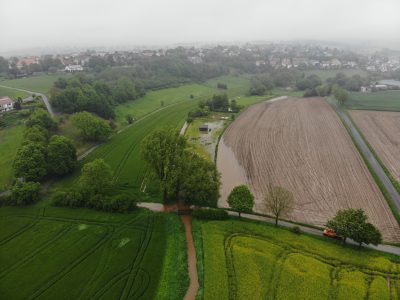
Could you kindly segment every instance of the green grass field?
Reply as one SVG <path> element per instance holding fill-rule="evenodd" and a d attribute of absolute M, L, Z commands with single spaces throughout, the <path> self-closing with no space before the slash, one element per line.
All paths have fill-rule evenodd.
<path fill-rule="evenodd" d="M 2 229 L 0 233 L 0 290 L 2 299 L 176 299 L 182 299 L 188 284 L 186 257 L 186 248 L 183 225 L 176 215 L 158 214 L 143 210 L 129 214 L 111 214 L 81 209 L 69 209 L 49 207 L 41 208 L 36 206 L 27 208 L 0 208 L 0 225 Z"/>
<path fill-rule="evenodd" d="M 150 91 L 143 97 L 133 101 L 118 105 L 115 109 L 117 123 L 127 126 L 126 115 L 131 114 L 136 120 L 151 112 L 162 108 L 161 102 L 164 102 L 164 107 L 172 104 L 187 101 L 206 100 L 212 97 L 213 94 L 223 93 L 227 93 L 229 97 L 235 97 L 239 95 L 245 95 L 249 88 L 249 79 L 245 76 L 238 77 L 230 76 L 224 76 L 209 80 L 202 84 L 187 84 L 177 87 L 163 89 L 154 91 Z M 226 90 L 217 89 L 217 82 L 228 84 L 228 89 Z M 193 99 L 189 98 L 191 94 L 195 97 Z"/>
<path fill-rule="evenodd" d="M 195 220 L 193 224 L 201 287 L 197 299 L 358 299 L 400 299 L 400 258 L 365 249 L 359 250 L 352 247 L 343 247 L 335 241 L 306 235 L 297 235 L 287 230 L 273 227 L 272 225 L 238 220 L 202 222 Z"/>
<path fill-rule="evenodd" d="M 400 91 L 393 90 L 395 91 L 383 91 L 379 92 L 369 93 L 354 92 L 349 94 L 349 98 L 344 105 L 349 109 L 373 110 L 390 111 L 400 111 Z"/>
<path fill-rule="evenodd" d="M 0 87 L 0 99 L 2 96 L 6 96 L 10 98 L 15 101 L 19 97 L 23 98 L 23 99 L 28 97 L 31 95 L 25 92 L 15 90 L 2 87 Z M 1 80 L 0 82 L 0 86 L 2 84 Z"/>
<path fill-rule="evenodd" d="M 41 75 L 18 79 L 0 81 L 0 85 L 29 90 L 30 91 L 38 92 L 46 94 L 50 89 L 55 81 L 60 77 L 70 76 L 63 73 L 52 75 Z"/>
<path fill-rule="evenodd" d="M 12 164 L 14 160 L 16 154 L 22 141 L 24 129 L 25 125 L 17 125 L 9 128 L 3 129 L 0 128 L 0 183 L 0 191 L 6 189 L 12 180 L 13 174 Z"/>

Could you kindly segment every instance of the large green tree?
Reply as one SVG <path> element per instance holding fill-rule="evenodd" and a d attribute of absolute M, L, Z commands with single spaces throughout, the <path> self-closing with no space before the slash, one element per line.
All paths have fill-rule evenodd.
<path fill-rule="evenodd" d="M 59 175 L 63 175 L 69 173 L 76 167 L 77 163 L 77 158 L 76 151 L 75 147 L 70 139 L 64 136 L 53 135 L 51 138 L 47 148 L 47 154 L 48 172 L 54 174 Z"/>
<path fill-rule="evenodd" d="M 184 199 L 187 203 L 203 206 L 216 207 L 219 196 L 219 186 L 220 188 L 219 174 L 216 169 L 215 164 L 193 153 L 188 152 L 183 157 L 184 163 L 182 164 L 183 168 L 181 175 L 180 198 Z"/>
<path fill-rule="evenodd" d="M 29 127 L 36 126 L 40 126 L 48 130 L 53 130 L 57 129 L 57 124 L 54 120 L 49 114 L 46 110 L 39 108 L 41 109 L 36 109 L 31 115 L 29 119 L 27 120 L 26 125 Z"/>
<path fill-rule="evenodd" d="M 81 175 L 79 179 L 79 186 L 83 193 L 89 197 L 96 195 L 108 195 L 112 191 L 113 183 L 113 174 L 111 169 L 109 165 L 102 159 L 96 159 L 91 162 L 86 163 L 82 168 Z"/>
<path fill-rule="evenodd" d="M 249 189 L 246 185 L 239 185 L 234 188 L 231 192 L 228 197 L 228 203 L 231 208 L 239 213 L 239 218 L 241 215 L 241 213 L 246 212 L 250 213 L 252 211 L 254 204 L 254 197 Z"/>
<path fill-rule="evenodd" d="M 34 125 L 34 126 L 26 128 L 24 134 L 24 144 L 31 143 L 31 142 L 38 143 L 43 145 L 47 145 L 49 137 L 49 133 L 47 129 L 43 127 L 38 125 Z"/>
<path fill-rule="evenodd" d="M 360 247 L 364 243 L 368 244 L 370 243 L 377 244 L 381 242 L 381 235 L 378 229 L 377 229 L 371 224 L 367 222 L 367 217 L 365 213 L 362 209 L 354 209 L 350 208 L 350 209 L 339 210 L 336 214 L 335 217 L 327 222 L 326 226 L 335 230 L 337 234 L 343 238 L 343 242 L 345 243 L 347 238 L 350 238 L 359 243 Z"/>
<path fill-rule="evenodd" d="M 104 141 L 112 134 L 112 130 L 109 124 L 104 120 L 88 112 L 79 112 L 74 114 L 71 118 L 74 126 L 80 130 L 81 135 L 85 140 L 98 142 L 100 141 Z"/>
<path fill-rule="evenodd" d="M 46 151 L 46 147 L 39 143 L 31 143 L 24 144 L 18 151 L 13 165 L 16 177 L 22 177 L 28 180 L 34 181 L 38 181 L 44 177 L 47 173 Z"/>
<path fill-rule="evenodd" d="M 340 105 L 343 105 L 348 99 L 348 95 L 347 91 L 346 91 L 339 86 L 337 85 L 336 85 L 332 88 L 332 92 L 335 98 Z"/>
<path fill-rule="evenodd" d="M 155 131 L 146 137 L 142 144 L 142 156 L 152 171 L 156 178 L 160 181 L 163 192 L 163 200 L 166 201 L 169 193 L 176 194 L 177 188 L 179 192 L 180 173 L 182 169 L 183 157 L 187 143 L 185 137 L 181 136 L 178 131 L 165 129 Z"/>

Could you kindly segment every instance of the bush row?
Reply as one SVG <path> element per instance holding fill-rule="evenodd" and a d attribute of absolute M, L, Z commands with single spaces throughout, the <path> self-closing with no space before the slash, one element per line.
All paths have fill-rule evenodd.
<path fill-rule="evenodd" d="M 133 198 L 129 196 L 124 194 L 120 194 L 115 196 L 110 196 L 97 194 L 89 196 L 75 190 L 73 190 L 66 192 L 57 192 L 53 195 L 51 199 L 51 203 L 55 206 L 62 206 L 74 208 L 83 207 L 110 212 L 118 212 L 120 213 L 132 211 L 136 209 L 136 202 Z"/>
<path fill-rule="evenodd" d="M 218 209 L 214 209 L 211 208 L 207 209 L 197 209 L 192 212 L 192 216 L 199 219 L 210 220 L 224 220 L 228 218 L 228 213 L 224 210 Z"/>
<path fill-rule="evenodd" d="M 28 205 L 36 203 L 39 199 L 40 183 L 34 182 L 25 182 L 17 181 L 11 190 L 11 193 L 0 196 L 0 206 Z"/>

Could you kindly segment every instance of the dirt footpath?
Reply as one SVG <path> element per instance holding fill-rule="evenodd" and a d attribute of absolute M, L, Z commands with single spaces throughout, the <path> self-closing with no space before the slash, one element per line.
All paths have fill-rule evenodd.
<path fill-rule="evenodd" d="M 291 191 L 294 195 L 296 203 L 295 209 L 289 218 L 293 220 L 322 226 L 340 209 L 352 207 L 364 209 L 372 222 L 381 230 L 385 241 L 400 241 L 400 228 L 382 194 L 353 143 L 347 131 L 332 108 L 321 98 L 290 98 L 280 101 L 260 103 L 252 106 L 238 117 L 225 132 L 219 148 L 217 166 L 222 175 L 221 179 L 222 183 L 220 206 L 227 206 L 226 197 L 235 185 L 242 183 L 248 184 L 256 198 L 255 211 L 266 212 L 261 201 L 267 192 L 267 184 L 279 185 Z"/>
<path fill-rule="evenodd" d="M 185 231 L 187 244 L 188 266 L 189 276 L 190 280 L 190 284 L 188 289 L 184 298 L 186 300 L 195 300 L 197 292 L 199 288 L 198 276 L 197 271 L 197 264 L 196 253 L 192 234 L 191 219 L 190 215 L 181 215 L 182 221 L 185 227 Z"/>

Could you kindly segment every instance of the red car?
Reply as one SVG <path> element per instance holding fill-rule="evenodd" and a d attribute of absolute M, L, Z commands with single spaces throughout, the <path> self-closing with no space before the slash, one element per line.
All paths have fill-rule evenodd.
<path fill-rule="evenodd" d="M 337 239 L 342 239 L 336 234 L 335 230 L 329 228 L 325 228 L 323 232 L 323 235 L 327 237 Z"/>

